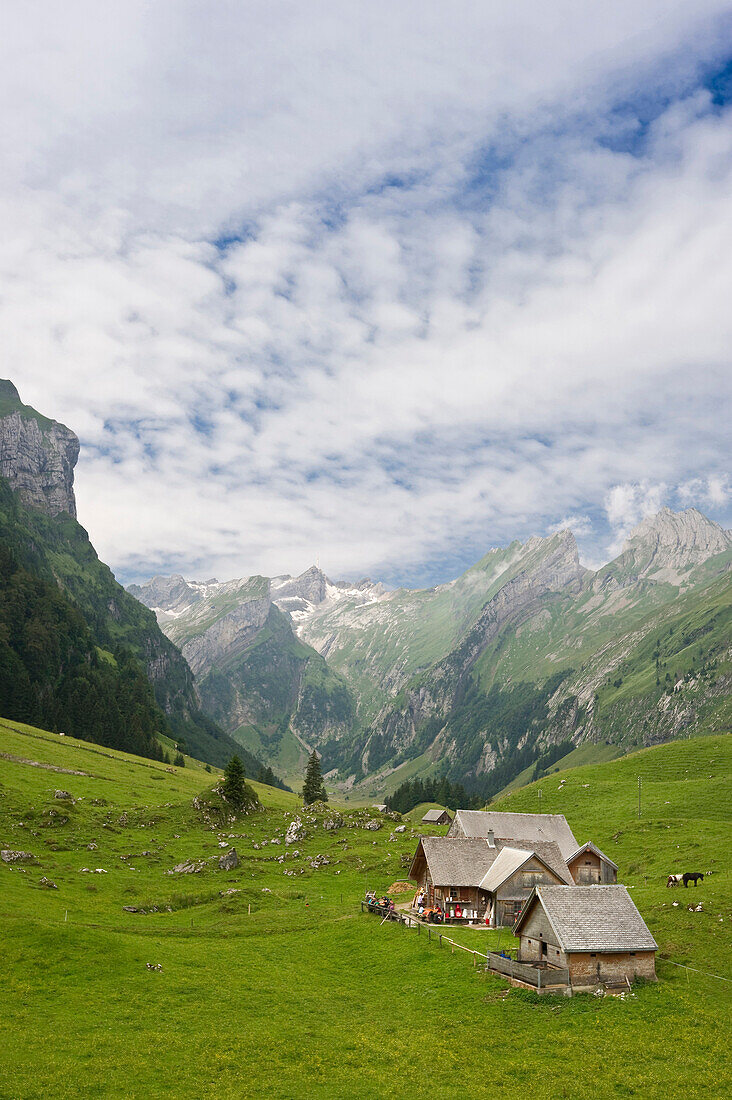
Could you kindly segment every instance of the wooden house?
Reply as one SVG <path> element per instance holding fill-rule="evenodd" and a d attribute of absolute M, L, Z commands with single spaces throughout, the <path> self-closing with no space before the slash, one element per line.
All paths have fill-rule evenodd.
<path fill-rule="evenodd" d="M 560 814 L 536 814 L 490 811 L 462 810 L 458 809 L 447 837 L 469 839 L 494 837 L 511 838 L 522 843 L 516 846 L 525 847 L 526 842 L 545 842 L 557 844 L 564 860 L 577 851 L 579 846 L 564 816 Z"/>
<path fill-rule="evenodd" d="M 566 887 L 538 885 L 533 890 L 514 926 L 514 934 L 520 938 L 519 962 L 567 968 L 572 989 L 588 989 L 600 984 L 618 984 L 639 977 L 656 981 L 655 962 L 656 943 L 624 886 L 620 885 L 601 885 Z"/>
<path fill-rule="evenodd" d="M 434 808 L 427 811 L 423 817 L 421 823 L 423 825 L 451 825 L 452 819 L 445 809 Z"/>
<path fill-rule="evenodd" d="M 595 845 L 589 840 L 567 859 L 567 865 L 574 881 L 578 885 L 605 884 L 617 884 L 618 867 Z"/>
<path fill-rule="evenodd" d="M 486 923 L 492 926 L 511 925 L 536 883 L 571 885 L 572 880 L 558 847 L 554 842 L 528 843 L 521 848 L 517 842 L 493 838 L 459 838 L 421 837 L 408 874 L 425 890 L 429 905 L 439 905 L 449 919 Z"/>

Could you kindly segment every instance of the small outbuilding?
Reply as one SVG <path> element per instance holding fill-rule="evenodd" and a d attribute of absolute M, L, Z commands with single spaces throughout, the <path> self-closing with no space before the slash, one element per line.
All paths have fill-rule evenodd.
<path fill-rule="evenodd" d="M 567 865 L 574 881 L 578 885 L 605 884 L 613 884 L 617 883 L 618 866 L 611 860 L 592 842 L 588 841 L 567 859 Z"/>
<path fill-rule="evenodd" d="M 514 926 L 514 933 L 520 940 L 519 962 L 567 969 L 572 989 L 579 990 L 593 988 L 600 984 L 619 984 L 639 978 L 656 981 L 655 964 L 656 943 L 625 887 L 621 885 L 600 885 L 567 887 L 542 885 L 534 888 Z"/>
<path fill-rule="evenodd" d="M 372 808 L 382 813 L 386 812 L 387 808 L 386 804 L 373 804 Z"/>
<path fill-rule="evenodd" d="M 453 821 L 446 809 L 433 808 L 427 811 L 422 819 L 422 825 L 450 825 Z"/>

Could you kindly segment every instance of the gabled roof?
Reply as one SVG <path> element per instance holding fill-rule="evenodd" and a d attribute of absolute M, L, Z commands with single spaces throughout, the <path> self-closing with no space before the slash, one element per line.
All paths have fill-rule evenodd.
<path fill-rule="evenodd" d="M 437 823 L 441 817 L 446 814 L 449 817 L 446 810 L 437 808 L 432 808 L 426 812 L 422 819 L 422 823 Z"/>
<path fill-rule="evenodd" d="M 499 849 L 488 845 L 485 839 L 479 838 L 472 839 L 437 837 L 421 837 L 410 871 L 410 876 L 421 847 L 424 854 L 432 881 L 436 886 L 477 886 L 484 876 L 498 855 Z"/>
<path fill-rule="evenodd" d="M 620 952 L 638 950 L 657 950 L 657 945 L 624 885 L 594 885 L 573 887 L 545 886 L 535 887 L 514 926 L 514 934 L 519 934 L 521 928 L 536 904 L 541 905 L 554 932 L 561 950 L 565 952 Z"/>
<path fill-rule="evenodd" d="M 462 829 L 466 838 L 487 837 L 489 831 L 500 837 L 510 838 L 514 841 L 543 841 L 556 843 L 565 859 L 579 847 L 564 816 L 559 814 L 533 814 L 508 812 L 464 810 L 456 810 L 455 821 Z"/>
<path fill-rule="evenodd" d="M 486 875 L 498 858 L 502 850 L 519 847 L 513 842 L 498 837 L 492 847 L 485 838 L 421 837 L 410 871 L 410 877 L 416 877 L 413 873 L 415 861 L 422 849 L 433 883 L 437 886 L 481 886 Z M 534 844 L 528 842 L 520 842 L 524 863 L 533 853 L 561 879 L 570 885 L 573 881 L 557 845 L 553 843 L 543 842 Z"/>
<path fill-rule="evenodd" d="M 519 870 L 530 860 L 535 857 L 549 870 L 558 875 L 569 885 L 572 881 L 566 866 L 562 862 L 556 844 L 542 846 L 554 848 L 557 855 L 553 861 L 556 866 L 551 866 L 536 850 L 528 850 L 511 847 L 503 847 L 491 867 L 482 880 L 479 885 L 482 890 L 493 893 L 514 874 Z"/>
<path fill-rule="evenodd" d="M 567 858 L 567 865 L 583 853 L 591 851 L 617 871 L 619 867 L 611 860 L 592 842 L 588 841 Z"/>

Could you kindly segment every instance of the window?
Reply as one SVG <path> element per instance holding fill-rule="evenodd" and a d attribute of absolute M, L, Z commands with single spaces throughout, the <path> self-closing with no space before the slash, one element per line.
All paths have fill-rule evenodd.
<path fill-rule="evenodd" d="M 631 951 L 630 954 L 631 956 L 635 956 L 636 954 L 636 952 L 635 951 Z"/>
<path fill-rule="evenodd" d="M 594 958 L 596 957 L 596 953 L 590 953 L 590 957 Z"/>

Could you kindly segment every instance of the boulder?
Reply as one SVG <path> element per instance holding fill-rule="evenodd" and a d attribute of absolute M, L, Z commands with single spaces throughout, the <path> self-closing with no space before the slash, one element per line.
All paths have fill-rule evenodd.
<path fill-rule="evenodd" d="M 39 886 L 49 889 L 58 889 L 57 885 L 52 881 L 45 876 L 43 876 L 39 881 Z"/>
<path fill-rule="evenodd" d="M 70 792 L 63 790 L 56 790 L 54 794 L 54 798 L 58 800 L 65 800 L 74 801 L 72 794 Z"/>
<path fill-rule="evenodd" d="M 404 833 L 406 830 L 406 826 L 403 824 L 395 827 L 393 831 L 396 834 Z"/>
<path fill-rule="evenodd" d="M 22 851 L 6 850 L 2 850 L 0 853 L 0 859 L 6 863 L 35 862 L 35 856 L 31 853 Z"/>
<path fill-rule="evenodd" d="M 166 872 L 166 874 L 184 874 L 199 873 L 203 868 L 203 863 L 191 860 L 177 865 L 172 869 Z"/>
<path fill-rule="evenodd" d="M 379 831 L 382 827 L 382 822 L 375 820 L 370 820 L 364 824 L 364 828 L 371 831 Z"/>
<path fill-rule="evenodd" d="M 235 848 L 233 846 L 229 851 L 220 857 L 218 863 L 220 869 L 227 871 L 232 870 L 239 866 L 239 858 Z"/>
<path fill-rule="evenodd" d="M 289 825 L 285 837 L 285 844 L 289 845 L 305 838 L 305 829 L 302 822 L 299 817 L 295 817 Z"/>

